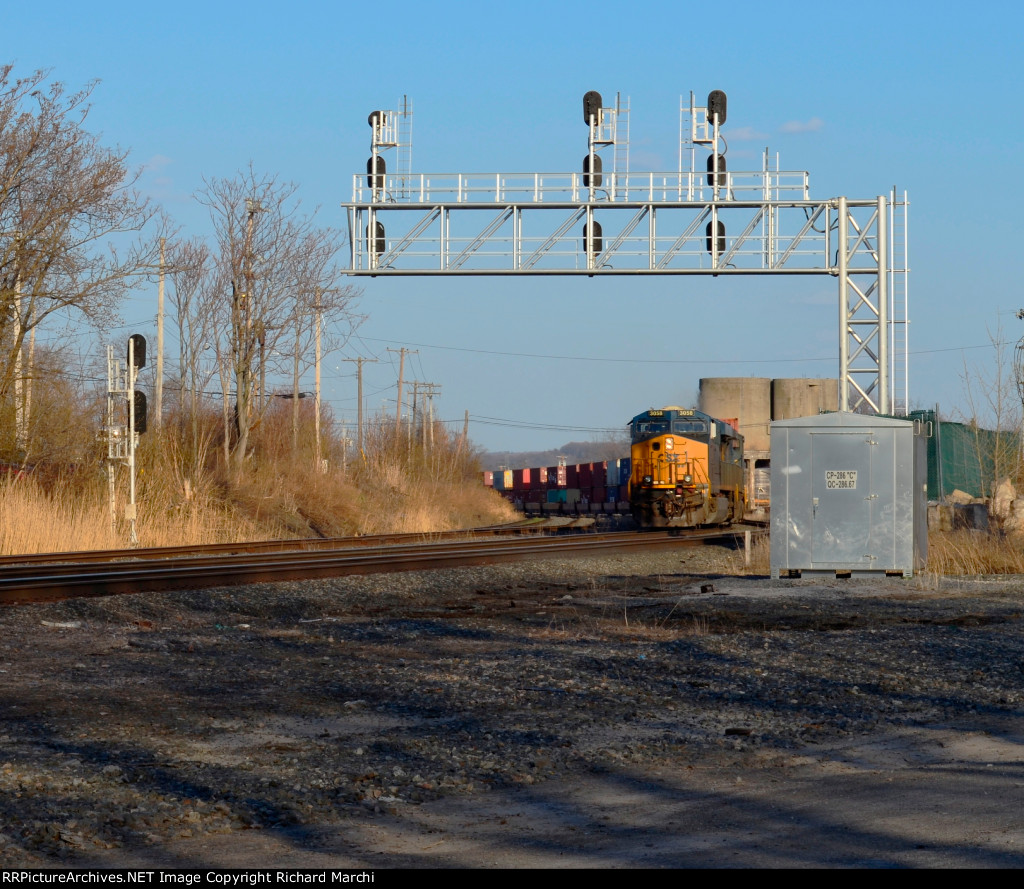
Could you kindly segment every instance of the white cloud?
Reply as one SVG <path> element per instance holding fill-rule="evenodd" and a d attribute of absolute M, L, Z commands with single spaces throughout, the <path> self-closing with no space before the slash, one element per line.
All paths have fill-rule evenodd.
<path fill-rule="evenodd" d="M 823 128 L 824 123 L 819 117 L 814 117 L 806 121 L 791 121 L 787 122 L 780 127 L 780 132 L 789 134 L 809 132 L 814 132 Z"/>
<path fill-rule="evenodd" d="M 760 141 L 768 138 L 768 134 L 763 133 L 749 126 L 726 130 L 726 137 L 732 141 Z"/>
<path fill-rule="evenodd" d="M 153 156 L 143 164 L 143 168 L 149 172 L 161 170 L 173 163 L 172 159 L 159 154 Z"/>

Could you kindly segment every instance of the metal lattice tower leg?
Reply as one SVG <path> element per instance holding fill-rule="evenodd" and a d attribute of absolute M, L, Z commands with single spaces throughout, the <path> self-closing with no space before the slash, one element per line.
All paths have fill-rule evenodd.
<path fill-rule="evenodd" d="M 901 197 L 893 187 L 890 203 L 890 249 L 889 253 L 890 271 L 890 317 L 891 399 L 890 414 L 903 416 L 910 409 L 909 390 L 909 295 L 908 219 L 909 203 L 905 190 Z"/>

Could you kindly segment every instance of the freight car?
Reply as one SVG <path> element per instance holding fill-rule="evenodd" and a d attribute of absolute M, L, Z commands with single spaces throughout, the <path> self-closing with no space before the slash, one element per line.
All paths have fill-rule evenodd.
<path fill-rule="evenodd" d="M 716 419 L 701 411 L 674 406 L 651 409 L 634 417 L 630 423 L 632 469 L 629 487 L 630 511 L 641 528 L 692 527 L 727 524 L 742 519 L 746 508 L 745 479 L 743 459 L 743 438 L 736 430 L 736 421 Z"/>
<path fill-rule="evenodd" d="M 576 464 L 561 463 L 557 466 L 483 472 L 483 484 L 492 488 L 528 515 L 550 515 L 575 516 L 601 514 L 614 515 L 629 514 L 627 487 L 630 474 L 630 461 L 628 457 L 622 459 Z"/>

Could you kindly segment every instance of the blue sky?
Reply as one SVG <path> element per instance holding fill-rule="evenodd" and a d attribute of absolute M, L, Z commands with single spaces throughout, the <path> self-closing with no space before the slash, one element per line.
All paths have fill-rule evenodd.
<path fill-rule="evenodd" d="M 248 165 L 298 184 L 306 207 L 319 206 L 323 224 L 345 227 L 340 209 L 369 153 L 368 113 L 409 96 L 414 105 L 413 166 L 415 172 L 559 172 L 575 170 L 587 148 L 580 98 L 589 89 L 630 98 L 631 169 L 676 169 L 679 97 L 722 89 L 729 95 L 729 169 L 758 169 L 763 148 L 780 153 L 782 169 L 809 171 L 812 197 L 868 198 L 905 188 L 910 196 L 911 404 L 965 410 L 964 365 L 986 372 L 992 363 L 991 332 L 1015 343 L 1024 329 L 1013 313 L 1024 305 L 1017 266 L 1022 199 L 1021 6 L 1008 3 L 710 4 L 518 3 L 260 3 L 84 4 L 56 0 L 39 8 L 21 3 L 5 11 L 6 57 L 21 75 L 42 67 L 73 88 L 98 79 L 89 126 L 145 168 L 141 186 L 191 235 L 210 231 L 206 215 L 191 197 L 207 177 L 228 177 Z M 367 317 L 357 340 L 325 362 L 324 394 L 338 417 L 356 417 L 354 365 L 340 359 L 362 355 L 381 359 L 365 367 L 368 408 L 394 403 L 398 347 L 414 348 L 405 376 L 440 384 L 439 416 L 460 426 L 469 409 L 473 441 L 491 450 L 539 449 L 590 438 L 653 405 L 693 403 L 699 378 L 708 376 L 835 377 L 838 366 L 837 287 L 832 278 L 750 278 L 360 278 L 360 309 Z M 109 336 L 155 331 L 155 285 L 124 306 L 127 327 Z M 106 343 L 83 342 L 80 348 L 100 353 Z"/>

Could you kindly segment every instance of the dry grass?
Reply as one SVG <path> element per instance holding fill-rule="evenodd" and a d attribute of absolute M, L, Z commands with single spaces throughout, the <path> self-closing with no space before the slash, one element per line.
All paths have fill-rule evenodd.
<path fill-rule="evenodd" d="M 659 641 L 669 641 L 686 637 L 704 637 L 711 633 L 710 619 L 706 616 L 693 614 L 673 619 L 676 605 L 666 613 L 645 617 L 629 616 L 628 610 L 624 610 L 619 622 L 605 622 L 613 624 L 613 631 L 621 638 L 643 638 Z"/>
<path fill-rule="evenodd" d="M 765 575 L 770 574 L 771 567 L 770 556 L 770 537 L 766 533 L 757 535 L 752 541 L 749 563 L 748 566 L 742 546 L 737 553 L 740 570 L 735 573 L 751 575 Z"/>
<path fill-rule="evenodd" d="M 49 494 L 32 479 L 6 480 L 0 487 L 0 553 L 66 552 L 79 550 L 115 548 L 120 545 L 111 527 L 109 512 L 96 498 L 73 497 Z"/>
<path fill-rule="evenodd" d="M 968 576 L 1002 574 L 1024 574 L 1024 542 L 1017 538 L 968 530 L 950 532 L 929 531 L 926 568 L 923 574 L 934 581 L 943 576 Z M 770 574 L 770 540 L 765 534 L 756 540 L 752 547 L 750 565 L 746 568 L 742 548 L 732 554 L 733 570 L 726 573 L 762 575 Z"/>
<path fill-rule="evenodd" d="M 1024 573 L 1024 545 L 1019 538 L 1008 537 L 976 531 L 961 530 L 950 532 L 930 532 L 929 537 L 929 547 L 927 559 L 927 572 L 945 576 L 955 576 Z"/>
<path fill-rule="evenodd" d="M 137 535 L 140 546 L 189 545 L 250 540 L 403 532 L 425 533 L 514 520 L 516 513 L 505 500 L 479 483 L 478 463 L 469 448 L 437 429 L 429 451 L 395 432 L 392 421 L 371 422 L 363 455 L 343 460 L 337 442 L 325 436 L 323 452 L 329 459 L 326 472 L 316 472 L 308 428 L 294 451 L 290 415 L 270 415 L 262 425 L 250 460 L 242 471 L 222 465 L 222 432 L 217 416 L 211 413 L 186 424 L 171 416 L 162 428 L 143 435 L 137 457 Z M 0 553 L 60 552 L 127 547 L 130 542 L 130 525 L 122 519 L 128 498 L 126 469 L 118 470 L 116 492 L 118 522 L 112 526 L 101 453 L 94 453 L 69 472 L 32 475 L 0 484 Z"/>

